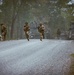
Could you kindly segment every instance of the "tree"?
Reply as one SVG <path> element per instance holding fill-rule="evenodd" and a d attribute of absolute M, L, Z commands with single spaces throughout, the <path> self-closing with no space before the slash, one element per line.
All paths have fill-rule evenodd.
<path fill-rule="evenodd" d="M 11 38 L 13 38 L 14 28 L 14 24 L 18 15 L 19 9 L 21 5 L 21 0 L 12 0 L 12 7 L 13 13 L 11 14 L 13 14 L 12 18 L 11 31 Z"/>

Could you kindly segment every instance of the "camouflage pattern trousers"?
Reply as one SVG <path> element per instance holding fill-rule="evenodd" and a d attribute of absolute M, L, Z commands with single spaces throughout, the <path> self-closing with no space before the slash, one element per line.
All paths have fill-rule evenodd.
<path fill-rule="evenodd" d="M 40 32 L 40 38 L 41 42 L 43 38 L 44 40 L 44 32 Z"/>
<path fill-rule="evenodd" d="M 5 41 L 6 39 L 6 32 L 2 32 L 2 40 Z"/>
<path fill-rule="evenodd" d="M 29 41 L 29 31 L 25 31 L 25 35 L 27 40 Z"/>

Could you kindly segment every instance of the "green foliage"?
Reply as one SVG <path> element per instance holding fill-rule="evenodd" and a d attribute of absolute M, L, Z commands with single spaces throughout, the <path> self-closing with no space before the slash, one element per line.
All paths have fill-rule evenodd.
<path fill-rule="evenodd" d="M 53 35 L 55 35 L 55 30 L 56 32 L 57 28 L 61 28 L 60 29 L 65 31 L 68 30 L 69 24 L 70 21 L 74 19 L 71 13 L 73 11 L 73 7 L 66 6 L 68 5 L 66 4 L 70 1 L 68 0 L 3 0 L 3 3 L 0 7 L 0 8 L 2 11 L 0 14 L 0 23 L 4 22 L 5 23 L 6 23 L 8 27 L 8 32 L 9 30 L 8 34 L 9 34 L 8 38 L 11 38 L 11 35 L 14 39 L 15 37 L 19 38 L 18 37 L 22 38 L 24 37 L 23 34 L 20 33 L 23 33 L 23 26 L 26 21 L 30 22 L 28 23 L 34 22 L 34 21 L 38 24 L 41 22 L 47 25 L 52 31 Z"/>

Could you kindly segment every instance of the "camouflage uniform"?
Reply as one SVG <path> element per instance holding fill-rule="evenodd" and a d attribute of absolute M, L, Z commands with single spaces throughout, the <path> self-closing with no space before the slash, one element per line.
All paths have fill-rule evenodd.
<path fill-rule="evenodd" d="M 2 40 L 5 41 L 6 39 L 7 29 L 5 25 L 3 24 L 1 24 L 1 30 Z"/>
<path fill-rule="evenodd" d="M 28 41 L 29 41 L 29 34 L 30 28 L 27 22 L 26 22 L 24 26 L 24 29 L 25 35 Z"/>
<path fill-rule="evenodd" d="M 44 33 L 45 29 L 44 25 L 40 24 L 40 27 L 39 25 L 38 30 L 40 34 L 40 40 L 42 41 L 43 38 L 44 40 Z"/>

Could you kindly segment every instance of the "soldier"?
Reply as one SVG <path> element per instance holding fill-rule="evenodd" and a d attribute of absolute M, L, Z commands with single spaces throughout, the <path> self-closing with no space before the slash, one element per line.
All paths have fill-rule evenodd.
<path fill-rule="evenodd" d="M 29 41 L 29 34 L 30 28 L 28 24 L 28 22 L 26 22 L 24 26 L 25 35 L 28 41 Z"/>
<path fill-rule="evenodd" d="M 43 38 L 44 40 L 44 34 L 45 28 L 43 24 L 41 22 L 39 26 L 38 25 L 38 30 L 40 34 L 40 40 L 42 41 Z"/>
<path fill-rule="evenodd" d="M 60 29 L 57 29 L 57 37 L 59 40 L 61 33 Z"/>
<path fill-rule="evenodd" d="M 6 39 L 7 29 L 5 24 L 1 24 L 1 30 L 2 40 L 5 41 Z"/>

